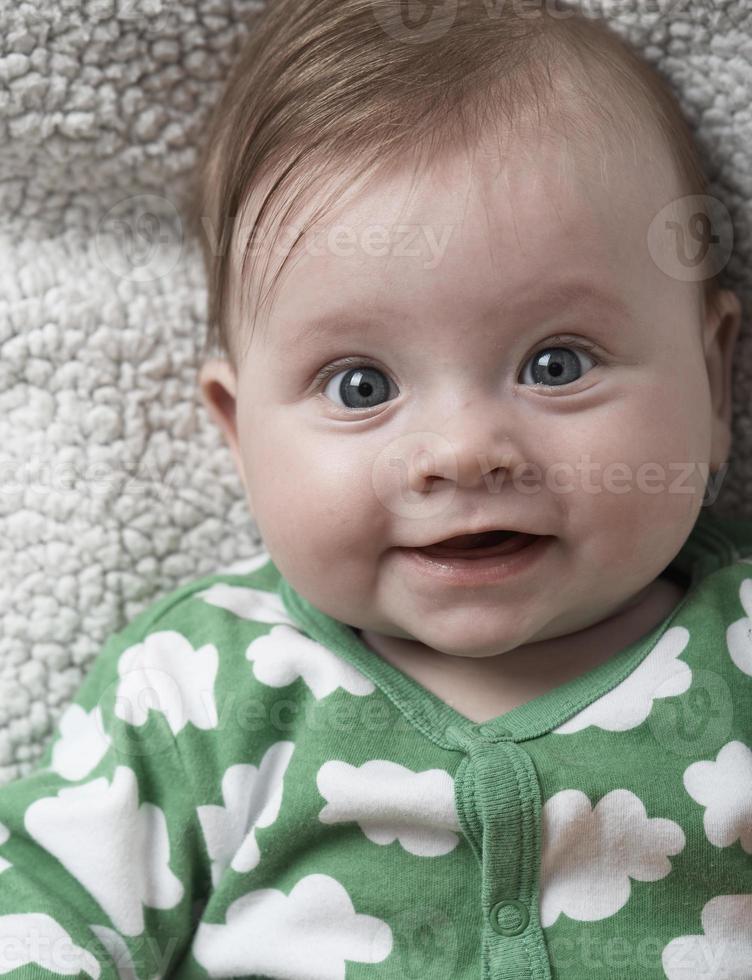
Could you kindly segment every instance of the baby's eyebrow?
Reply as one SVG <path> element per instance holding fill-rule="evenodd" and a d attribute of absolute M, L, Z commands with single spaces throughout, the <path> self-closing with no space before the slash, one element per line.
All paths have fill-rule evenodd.
<path fill-rule="evenodd" d="M 332 335 L 365 334 L 370 330 L 379 330 L 382 325 L 378 316 L 365 317 L 351 310 L 342 308 L 329 311 L 309 318 L 301 319 L 291 326 L 291 336 L 284 342 L 305 345 L 320 339 L 331 339 Z M 398 316 L 397 311 L 385 311 L 383 318 L 384 324 Z"/>
<path fill-rule="evenodd" d="M 607 306 L 611 311 L 615 310 L 624 316 L 629 313 L 627 305 L 621 297 L 592 281 L 585 281 L 576 280 L 569 282 L 557 283 L 551 292 L 564 303 L 572 305 L 579 303 L 586 303 L 592 305 Z"/>
<path fill-rule="evenodd" d="M 519 313 L 528 312 L 533 313 L 536 307 L 548 310 L 556 310 L 563 307 L 607 310 L 611 316 L 626 320 L 631 314 L 624 299 L 593 281 L 573 280 L 534 286 L 529 291 L 529 297 L 522 300 L 518 305 Z M 371 303 L 368 317 L 351 309 L 337 307 L 309 318 L 302 318 L 292 326 L 292 340 L 302 345 L 321 339 L 331 339 L 333 335 L 364 334 L 371 330 L 387 329 L 389 324 L 406 326 L 409 322 L 405 317 L 405 313 L 396 308 L 382 306 L 374 307 Z M 509 310 L 509 301 L 499 297 L 484 306 L 478 317 L 480 323 Z"/>

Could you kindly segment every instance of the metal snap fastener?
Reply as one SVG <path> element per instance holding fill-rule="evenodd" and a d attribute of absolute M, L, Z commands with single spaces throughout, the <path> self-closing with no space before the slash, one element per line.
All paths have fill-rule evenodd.
<path fill-rule="evenodd" d="M 526 905 L 518 900 L 503 900 L 496 903 L 491 909 L 489 915 L 491 927 L 499 934 L 505 936 L 512 936 L 517 935 L 525 929 L 529 921 L 529 911 Z"/>

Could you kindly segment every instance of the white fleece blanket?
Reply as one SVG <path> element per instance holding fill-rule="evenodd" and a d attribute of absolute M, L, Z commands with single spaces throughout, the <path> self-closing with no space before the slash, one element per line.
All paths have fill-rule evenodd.
<path fill-rule="evenodd" d="M 245 30 L 243 19 L 256 4 L 251 0 L 35 0 L 2 6 L 0 26 L 0 345 L 0 565 L 7 570 L 0 580 L 0 783 L 27 773 L 105 639 L 157 598 L 194 578 L 253 554 L 261 545 L 227 448 L 200 401 L 196 376 L 204 330 L 204 285 L 197 244 L 185 239 L 180 220 L 188 172 L 203 125 Z M 741 294 L 747 317 L 752 306 L 752 9 L 745 0 L 589 0 L 588 11 L 607 14 L 673 81 L 707 151 L 716 192 L 734 217 L 737 239 L 727 278 Z M 752 517 L 752 338 L 745 322 L 735 368 L 735 447 L 715 509 Z"/>

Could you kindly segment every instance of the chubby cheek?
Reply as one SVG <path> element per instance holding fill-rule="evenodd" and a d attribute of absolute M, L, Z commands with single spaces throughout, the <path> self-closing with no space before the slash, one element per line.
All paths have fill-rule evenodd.
<path fill-rule="evenodd" d="M 604 563 L 623 564 L 625 572 L 652 567 L 657 575 L 675 556 L 693 526 L 702 504 L 710 442 L 709 410 L 689 403 L 691 393 L 679 385 L 646 385 L 610 402 L 571 426 L 560 427 L 557 458 L 571 462 L 566 472 L 573 492 L 556 494 L 567 527 L 584 558 L 598 566 Z M 702 389 L 695 395 L 702 402 Z"/>
<path fill-rule="evenodd" d="M 265 417 L 248 426 L 241 439 L 254 516 L 266 546 L 279 569 L 302 594 L 315 602 L 317 585 L 325 588 L 327 593 L 371 588 L 378 554 L 388 539 L 389 525 L 384 511 L 374 493 L 370 473 L 371 460 L 358 440 L 329 433 L 312 433 L 292 419 Z"/>

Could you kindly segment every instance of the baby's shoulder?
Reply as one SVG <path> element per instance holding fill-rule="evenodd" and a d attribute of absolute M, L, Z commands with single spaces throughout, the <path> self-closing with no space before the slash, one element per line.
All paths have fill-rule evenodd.
<path fill-rule="evenodd" d="M 692 570 L 692 586 L 677 610 L 683 618 L 692 619 L 695 632 L 714 640 L 739 620 L 752 617 L 752 520 L 719 516 L 715 514 L 702 513 L 687 545 L 688 562 L 684 571 Z"/>
<path fill-rule="evenodd" d="M 200 676 L 205 689 L 234 696 L 247 695 L 260 686 L 257 659 L 271 656 L 267 648 L 285 646 L 296 626 L 285 608 L 279 587 L 281 575 L 266 551 L 252 557 L 190 581 L 154 602 L 126 624 L 112 640 L 112 656 L 119 660 L 118 670 L 143 669 L 169 674 L 175 685 L 182 690 L 193 685 Z"/>
<path fill-rule="evenodd" d="M 698 573 L 698 579 L 685 595 L 684 599 L 676 609 L 672 618 L 688 627 L 695 636 L 702 636 L 716 644 L 720 639 L 722 647 L 729 633 L 744 623 L 750 630 L 750 647 L 752 651 L 752 552 L 748 556 L 737 549 L 730 549 L 723 562 L 719 562 L 716 556 L 710 559 L 710 565 Z"/>
<path fill-rule="evenodd" d="M 668 655 L 671 647 L 677 657 L 675 681 L 687 699 L 679 711 L 698 724 L 710 725 L 706 736 L 724 740 L 735 739 L 752 748 L 752 555 L 735 545 L 725 562 L 709 571 L 688 593 L 672 615 L 661 650 Z"/>
<path fill-rule="evenodd" d="M 266 551 L 261 551 L 252 557 L 222 568 L 187 583 L 155 602 L 138 617 L 140 627 L 151 630 L 173 628 L 188 632 L 197 638 L 211 636 L 222 643 L 238 643 L 266 632 L 275 624 L 294 625 L 284 605 L 279 589 L 281 574 Z"/>

